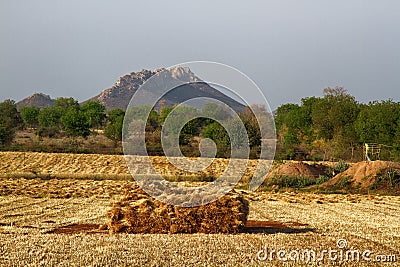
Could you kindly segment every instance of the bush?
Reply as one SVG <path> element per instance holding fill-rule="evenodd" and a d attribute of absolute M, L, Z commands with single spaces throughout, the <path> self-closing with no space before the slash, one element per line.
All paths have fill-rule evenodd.
<path fill-rule="evenodd" d="M 334 170 L 336 174 L 341 173 L 347 170 L 350 166 L 349 164 L 342 160 L 340 161 L 335 165 Z"/>
<path fill-rule="evenodd" d="M 322 175 L 321 174 L 317 180 L 316 180 L 315 184 L 318 185 L 319 185 L 331 179 L 329 176 Z"/>
<path fill-rule="evenodd" d="M 69 136 L 77 136 L 88 137 L 90 134 L 90 123 L 88 119 L 82 111 L 78 110 L 70 109 L 62 116 L 60 120 L 66 132 Z"/>
<path fill-rule="evenodd" d="M 339 183 L 339 187 L 342 188 L 347 186 L 348 185 L 349 185 L 351 177 L 352 176 L 347 176 L 349 175 L 345 176 L 344 176 Z"/>
<path fill-rule="evenodd" d="M 334 167 L 330 167 L 326 168 L 324 177 L 325 175 L 327 178 L 331 178 L 334 176 L 347 170 L 350 166 L 349 164 L 342 160 L 338 162 Z"/>
<path fill-rule="evenodd" d="M 306 187 L 312 185 L 316 183 L 314 179 L 308 176 L 292 176 L 284 175 L 282 176 L 275 176 L 268 182 L 268 186 L 271 186 L 276 185 L 280 187 L 284 187 L 288 188 L 293 187 L 299 188 Z"/>

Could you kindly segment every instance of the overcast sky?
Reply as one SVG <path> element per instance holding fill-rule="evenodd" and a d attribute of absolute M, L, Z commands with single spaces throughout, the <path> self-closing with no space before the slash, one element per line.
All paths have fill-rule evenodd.
<path fill-rule="evenodd" d="M 197 60 L 215 61 L 230 65 L 242 71 L 254 80 L 263 91 L 273 109 L 284 103 L 297 102 L 303 97 L 322 94 L 322 88 L 329 86 L 343 86 L 360 101 L 388 99 L 400 100 L 400 0 L 273 0 L 247 1 L 217 0 L 186 1 L 83 0 L 0 0 L 0 100 L 11 98 L 17 101 L 35 92 L 41 92 L 55 97 L 70 96 L 82 101 L 96 95 L 113 84 L 119 76 L 144 68 L 151 69 L 170 66 L 182 62 Z"/>

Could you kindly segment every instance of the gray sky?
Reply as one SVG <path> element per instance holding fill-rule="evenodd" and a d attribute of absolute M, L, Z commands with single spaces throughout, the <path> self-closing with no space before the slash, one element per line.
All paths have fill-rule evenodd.
<path fill-rule="evenodd" d="M 273 109 L 284 103 L 297 101 L 302 97 L 322 94 L 322 88 L 329 86 L 343 86 L 360 101 L 388 99 L 400 100 L 400 0 L 274 0 L 247 1 L 217 0 L 186 1 L 82 0 L 0 0 L 0 101 L 9 98 L 19 100 L 35 92 L 42 92 L 53 97 L 70 96 L 82 101 L 99 93 L 113 84 L 121 75 L 144 68 L 152 69 L 194 60 L 207 60 L 220 62 L 237 68 L 249 76 L 260 86 Z"/>

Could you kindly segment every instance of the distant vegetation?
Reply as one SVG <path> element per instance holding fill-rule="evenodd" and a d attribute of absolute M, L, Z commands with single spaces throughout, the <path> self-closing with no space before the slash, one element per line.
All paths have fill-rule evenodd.
<path fill-rule="evenodd" d="M 23 127 L 22 119 L 16 108 L 15 102 L 11 100 L 6 100 L 0 104 L 0 145 L 4 147 L 4 146 L 8 146 L 12 143 L 16 130 Z"/>
<path fill-rule="evenodd" d="M 106 111 L 104 106 L 97 102 L 87 102 L 81 105 L 72 98 L 57 98 L 53 107 L 38 108 L 34 107 L 21 107 L 18 112 L 14 101 L 10 100 L 1 103 L 0 110 L 0 145 L 3 150 L 36 150 L 37 148 L 24 147 L 17 149 L 11 145 L 17 130 L 27 130 L 34 131 L 39 141 L 44 139 L 81 138 L 87 138 L 91 135 L 97 135 L 102 134 L 114 142 L 115 147 L 121 147 L 122 135 L 125 112 L 118 108 Z M 231 142 L 226 131 L 219 123 L 203 117 L 189 121 L 179 133 L 179 144 L 182 151 L 186 156 L 200 156 L 199 143 L 202 138 L 210 138 L 216 142 L 218 150 L 217 157 L 230 157 Z M 165 155 L 161 143 L 161 131 L 165 120 L 172 110 L 177 114 L 199 114 L 200 110 L 189 107 L 169 107 L 165 106 L 158 111 L 152 109 L 146 122 L 144 112 L 147 107 L 138 107 L 127 109 L 129 114 L 135 114 L 135 118 L 146 124 L 146 140 L 147 150 L 150 155 Z M 261 141 L 261 134 L 255 117 L 249 108 L 238 116 L 242 119 L 248 133 L 251 151 L 251 157 L 257 157 L 260 151 Z M 217 105 L 211 103 L 204 106 L 202 110 L 203 114 L 207 114 L 230 123 L 230 114 Z M 87 153 L 100 153 L 92 145 L 90 149 L 64 149 L 60 151 L 52 149 L 44 149 L 40 145 L 40 151 L 54 152 L 83 151 Z M 176 132 L 173 121 L 171 126 L 166 131 Z M 236 138 L 232 144 L 243 144 L 242 140 Z M 65 141 L 65 146 L 70 145 Z"/>
<path fill-rule="evenodd" d="M 363 159 L 363 143 L 376 143 L 382 145 L 381 159 L 399 161 L 400 157 L 400 103 L 391 100 L 381 101 L 374 101 L 367 104 L 360 103 L 342 87 L 324 89 L 324 97 L 310 97 L 301 99 L 301 104 L 284 104 L 277 109 L 275 121 L 277 129 L 278 140 L 277 157 L 281 159 L 316 160 L 325 160 L 340 159 L 356 161 Z"/>
<path fill-rule="evenodd" d="M 341 160 L 358 161 L 363 159 L 363 143 L 376 143 L 382 145 L 381 159 L 387 160 L 400 161 L 400 103 L 391 100 L 381 101 L 374 101 L 367 104 L 360 103 L 342 87 L 324 89 L 324 97 L 309 97 L 301 99 L 301 104 L 283 104 L 276 110 L 275 119 L 277 134 L 277 148 L 276 159 L 313 160 Z M 122 129 L 125 111 L 117 109 L 106 111 L 104 106 L 97 102 L 87 102 L 81 105 L 72 98 L 58 98 L 53 107 L 38 108 L 34 107 L 23 107 L 18 111 L 14 101 L 7 100 L 0 104 L 0 146 L 2 150 L 13 150 L 13 141 L 16 132 L 26 129 L 34 131 L 39 141 L 43 138 L 86 138 L 90 136 L 104 135 L 114 143 L 115 147 L 121 147 Z M 187 156 L 200 156 L 199 143 L 202 138 L 209 138 L 215 141 L 217 148 L 217 157 L 230 157 L 231 141 L 227 133 L 220 123 L 209 119 L 201 117 L 188 122 L 180 132 L 179 141 L 182 152 Z M 168 115 L 174 107 L 164 107 L 159 110 L 152 110 L 146 124 L 146 142 L 147 150 L 150 155 L 163 155 L 164 151 L 161 145 L 161 130 Z M 251 158 L 259 157 L 262 137 L 254 115 L 248 107 L 244 112 L 239 115 L 247 130 L 251 152 Z M 231 116 L 219 106 L 211 103 L 203 107 L 202 114 L 209 114 L 229 122 Z M 183 106 L 180 111 L 186 114 L 192 113 L 197 114 L 199 110 Z M 126 111 L 135 113 L 138 118 L 143 111 L 140 107 Z M 91 147 L 89 153 L 100 153 L 95 148 Z M 241 141 L 233 140 L 232 146 Z"/>
<path fill-rule="evenodd" d="M 259 157 L 262 136 L 255 116 L 249 107 L 244 112 L 237 114 L 243 123 L 248 134 L 248 143 L 245 137 L 237 133 L 241 132 L 235 127 L 237 122 L 225 108 L 214 103 L 207 103 L 201 110 L 191 107 L 186 106 L 172 107 L 162 107 L 159 112 L 153 109 L 150 113 L 146 122 L 144 120 L 144 112 L 150 107 L 134 107 L 127 110 L 128 118 L 132 118 L 140 123 L 146 123 L 146 143 L 148 155 L 164 155 L 164 150 L 175 145 L 162 147 L 161 142 L 161 136 L 162 130 L 166 137 L 164 140 L 167 144 L 174 141 L 168 138 L 179 133 L 179 147 L 185 156 L 193 157 L 200 156 L 199 146 L 201 139 L 208 138 L 214 141 L 217 149 L 216 156 L 223 158 L 230 157 L 231 153 L 231 147 L 235 149 L 241 149 L 242 146 L 250 146 L 250 158 L 254 158 Z M 220 122 L 235 130 L 231 141 L 227 132 Z M 180 121 L 186 121 L 186 118 L 195 118 L 189 120 L 179 132 Z M 173 117 L 167 125 L 166 120 L 173 110 Z M 127 127 L 130 132 L 134 132 L 131 125 Z M 215 121 L 206 117 L 211 117 L 216 118 L 219 122 Z M 265 110 L 264 115 L 268 116 Z M 131 138 L 135 138 L 134 134 Z"/>

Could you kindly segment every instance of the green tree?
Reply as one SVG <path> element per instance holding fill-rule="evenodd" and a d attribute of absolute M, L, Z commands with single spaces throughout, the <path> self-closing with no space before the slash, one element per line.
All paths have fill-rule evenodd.
<path fill-rule="evenodd" d="M 160 119 L 159 114 L 153 109 L 152 109 L 149 114 L 149 115 L 147 119 L 146 128 L 146 132 L 152 132 L 158 130 L 160 127 L 160 123 L 159 125 Z"/>
<path fill-rule="evenodd" d="M 203 107 L 201 111 L 201 113 L 203 116 L 213 118 L 217 120 L 225 120 L 231 117 L 230 111 L 229 110 L 226 106 L 219 104 L 211 102 L 210 103 L 206 103 Z"/>
<path fill-rule="evenodd" d="M 261 142 L 262 136 L 261 138 L 261 133 L 257 118 L 253 113 L 250 108 L 246 108 L 245 112 L 239 114 L 239 117 L 242 121 L 246 129 L 250 148 L 259 147 L 261 146 Z"/>
<path fill-rule="evenodd" d="M 126 116 L 132 120 L 140 120 L 145 121 L 146 117 L 148 117 L 148 114 L 154 111 L 155 112 L 153 108 L 150 106 L 131 106 L 130 108 L 129 106 L 126 112 Z"/>
<path fill-rule="evenodd" d="M 360 106 L 353 96 L 347 93 L 345 89 L 341 87 L 337 87 L 333 89 L 331 88 L 324 89 L 325 96 L 314 104 L 312 111 L 312 123 L 317 136 L 327 142 L 334 150 L 334 154 L 329 156 L 336 158 L 353 158 L 356 145 L 359 143 L 359 138 L 354 125 L 360 111 Z"/>
<path fill-rule="evenodd" d="M 393 102 L 392 100 L 378 102 L 378 101 L 371 102 L 361 110 L 356 122 L 355 125 L 356 130 L 360 137 L 360 142 L 371 143 L 378 143 L 388 145 L 392 145 L 394 140 L 398 137 L 398 123 L 400 119 L 400 103 Z"/>
<path fill-rule="evenodd" d="M 284 104 L 277 109 L 276 118 L 275 120 L 276 124 L 278 139 L 278 151 L 281 158 L 292 159 L 296 156 L 295 153 L 304 150 L 308 143 L 312 142 L 313 136 L 312 132 L 311 109 L 314 104 L 308 99 L 303 99 L 302 101 L 305 105 L 289 104 Z M 311 154 L 310 148 L 309 149 L 303 153 Z"/>
<path fill-rule="evenodd" d="M 58 128 L 60 123 L 61 113 L 54 107 L 48 107 L 40 109 L 38 116 L 38 120 L 39 126 L 43 128 L 48 127 Z"/>
<path fill-rule="evenodd" d="M 93 128 L 97 128 L 101 127 L 104 123 L 105 117 L 105 106 L 98 102 L 94 101 L 88 101 L 81 105 L 80 109 L 85 115 L 88 118 L 90 127 Z"/>
<path fill-rule="evenodd" d="M 23 107 L 21 108 L 20 109 L 20 113 L 26 127 L 34 128 L 38 128 L 37 127 L 39 123 L 38 121 L 38 117 L 40 110 L 40 109 L 36 107 Z"/>
<path fill-rule="evenodd" d="M 344 136 L 353 132 L 354 132 L 353 125 L 357 118 L 360 111 L 360 108 L 358 103 L 353 96 L 349 95 L 342 87 L 336 87 L 335 89 L 329 88 L 324 89 L 325 96 L 321 100 L 316 102 L 312 111 L 312 120 L 314 127 L 317 132 L 318 136 L 326 140 L 330 140 L 337 136 Z"/>
<path fill-rule="evenodd" d="M 180 128 L 181 127 L 187 125 L 186 127 L 187 131 L 194 131 L 195 120 L 190 120 L 191 118 L 195 118 L 199 117 L 199 111 L 195 108 L 187 106 L 178 106 L 173 109 L 173 110 L 168 112 L 168 122 L 166 126 L 165 119 L 167 119 L 162 117 L 167 113 L 165 113 L 161 112 L 160 120 L 163 120 L 164 125 L 163 126 L 163 131 L 167 134 L 179 134 Z M 185 125 L 184 122 L 188 122 Z"/>
<path fill-rule="evenodd" d="M 72 97 L 68 98 L 60 97 L 55 100 L 54 105 L 55 108 L 59 113 L 64 114 L 70 109 L 79 110 L 79 103 L 73 98 Z"/>
<path fill-rule="evenodd" d="M 37 132 L 38 135 L 42 137 L 45 136 L 50 137 L 54 137 L 60 130 L 60 125 L 61 113 L 54 107 L 48 107 L 40 109 L 38 116 L 38 120 L 39 128 Z"/>
<path fill-rule="evenodd" d="M 328 88 L 324 88 L 324 98 L 313 97 L 303 98 L 300 105 L 294 104 L 286 104 L 278 107 L 275 121 L 278 135 L 278 153 L 289 155 L 291 159 L 296 153 L 306 158 L 314 155 L 323 152 L 324 156 L 340 158 L 347 158 L 353 157 L 355 149 L 358 145 L 359 139 L 357 132 L 355 131 L 354 124 L 360 111 L 360 105 L 353 96 L 349 95 L 343 87 Z M 328 149 L 330 152 L 327 156 Z"/>
<path fill-rule="evenodd" d="M 146 132 L 152 132 L 160 129 L 160 117 L 159 115 L 152 107 L 148 106 L 135 106 L 133 107 L 129 107 L 127 111 L 126 112 L 126 117 L 130 120 L 135 120 L 146 121 Z"/>
<path fill-rule="evenodd" d="M 167 107 L 165 106 L 161 109 L 160 114 L 160 124 L 163 125 L 165 121 L 165 120 L 170 113 L 174 108 L 175 107 Z"/>
<path fill-rule="evenodd" d="M 204 138 L 208 138 L 214 141 L 216 145 L 217 149 L 217 153 L 216 156 L 219 157 L 227 157 L 230 153 L 230 143 L 229 136 L 227 132 L 223 126 L 218 122 L 214 121 L 214 122 L 204 127 L 200 135 Z"/>
<path fill-rule="evenodd" d="M 6 100 L 0 104 L 0 146 L 7 146 L 11 144 L 13 140 L 15 135 L 15 131 L 22 126 L 22 119 L 19 113 L 13 100 Z"/>
<path fill-rule="evenodd" d="M 87 117 L 83 111 L 77 110 L 71 108 L 62 116 L 60 120 L 67 134 L 71 136 L 79 136 L 86 137 L 90 135 L 90 123 Z"/>
<path fill-rule="evenodd" d="M 117 109 L 110 110 L 107 115 L 107 121 L 105 131 L 105 136 L 111 140 L 112 140 L 117 143 L 117 142 L 122 140 L 122 135 L 123 125 L 125 113 L 123 110 L 116 108 Z"/>
<path fill-rule="evenodd" d="M 230 146 L 234 149 L 240 149 L 244 148 L 249 147 L 248 136 L 249 138 L 248 130 L 247 130 L 244 122 L 239 118 L 231 118 L 226 121 L 227 128 L 230 133 L 230 136 L 228 135 L 229 142 Z"/>
<path fill-rule="evenodd" d="M 393 148 L 394 146 L 393 152 L 395 153 L 395 157 L 394 155 L 393 160 L 398 161 L 400 161 L 400 117 L 397 122 L 397 126 L 396 133 L 395 137 L 393 141 Z"/>
<path fill-rule="evenodd" d="M 291 126 L 296 126 L 295 124 L 290 121 L 292 117 L 292 114 L 294 114 L 300 110 L 300 106 L 296 104 L 285 104 L 278 107 L 276 113 L 275 122 L 277 130 L 280 131 L 285 127 L 294 128 Z"/>

